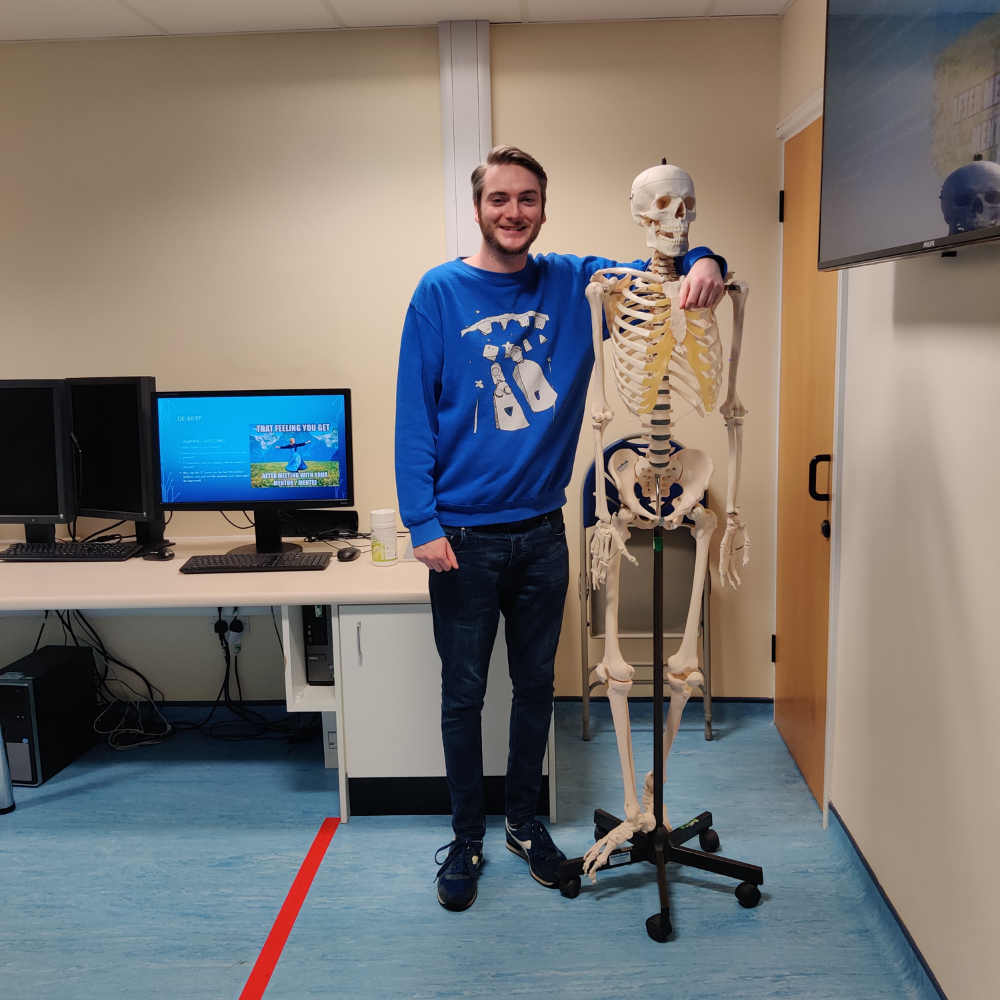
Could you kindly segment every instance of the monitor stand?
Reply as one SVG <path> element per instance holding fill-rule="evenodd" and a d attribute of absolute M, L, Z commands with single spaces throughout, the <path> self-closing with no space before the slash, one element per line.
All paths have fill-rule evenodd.
<path fill-rule="evenodd" d="M 275 508 L 253 508 L 253 515 L 256 540 L 255 544 L 239 546 L 230 550 L 230 554 L 241 553 L 264 553 L 295 552 L 303 550 L 301 545 L 282 541 L 280 510 Z"/>
<path fill-rule="evenodd" d="M 55 524 L 25 524 L 24 527 L 26 543 L 38 543 L 55 544 Z"/>

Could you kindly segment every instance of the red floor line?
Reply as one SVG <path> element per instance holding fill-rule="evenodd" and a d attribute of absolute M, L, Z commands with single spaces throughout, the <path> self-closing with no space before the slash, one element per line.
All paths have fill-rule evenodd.
<path fill-rule="evenodd" d="M 340 823 L 340 818 L 325 818 L 296 876 L 238 1000 L 261 1000 L 317 871 Z"/>

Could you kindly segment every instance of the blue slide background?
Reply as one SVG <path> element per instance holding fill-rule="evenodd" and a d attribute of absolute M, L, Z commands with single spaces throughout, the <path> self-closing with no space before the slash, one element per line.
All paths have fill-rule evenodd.
<path fill-rule="evenodd" d="M 161 500 L 166 505 L 177 503 L 243 503 L 249 508 L 264 501 L 278 500 L 290 506 L 297 500 L 330 501 L 347 499 L 346 434 L 344 398 L 338 395 L 236 396 L 162 398 L 158 400 Z M 251 435 L 251 424 L 331 424 L 329 434 L 319 440 L 315 434 L 302 435 L 315 440 L 303 453 L 305 459 L 340 461 L 340 482 L 339 486 L 251 488 L 251 461 L 288 461 L 289 451 L 266 453 Z M 281 434 L 281 441 L 287 440 L 289 434 Z"/>

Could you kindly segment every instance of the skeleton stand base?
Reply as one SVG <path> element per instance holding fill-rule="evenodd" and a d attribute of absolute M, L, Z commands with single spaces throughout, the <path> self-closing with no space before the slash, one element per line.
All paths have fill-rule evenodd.
<path fill-rule="evenodd" d="M 712 814 L 706 811 L 673 831 L 668 831 L 663 821 L 663 760 L 662 745 L 664 726 L 663 697 L 663 658 L 662 645 L 663 619 L 663 527 L 654 527 L 653 558 L 653 588 L 654 632 L 653 655 L 654 761 L 653 776 L 655 829 L 649 834 L 637 833 L 609 855 L 605 868 L 624 866 L 646 861 L 656 866 L 660 905 L 660 911 L 646 919 L 646 931 L 653 940 L 664 943 L 672 932 L 670 917 L 666 864 L 672 862 L 740 880 L 734 893 L 742 907 L 753 908 L 762 898 L 758 886 L 763 885 L 763 873 L 760 867 L 718 856 L 711 852 L 718 850 L 720 838 L 712 828 Z M 560 866 L 559 889 L 564 896 L 575 898 L 580 892 L 584 858 L 564 860 Z M 594 813 L 595 839 L 600 840 L 623 821 L 601 809 Z M 680 846 L 697 835 L 703 851 Z"/>

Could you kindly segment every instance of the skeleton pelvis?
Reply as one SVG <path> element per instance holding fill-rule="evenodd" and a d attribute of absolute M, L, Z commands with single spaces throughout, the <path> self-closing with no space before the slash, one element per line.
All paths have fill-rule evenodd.
<path fill-rule="evenodd" d="M 669 518 L 676 525 L 704 496 L 714 470 L 714 464 L 710 456 L 696 449 L 680 449 L 673 454 L 667 467 L 661 473 L 661 515 Z M 655 492 L 654 475 L 646 458 L 629 449 L 619 449 L 612 454 L 609 464 L 610 472 L 622 503 L 639 517 L 647 521 L 658 516 L 654 506 Z M 671 488 L 678 483 L 681 492 Z"/>

